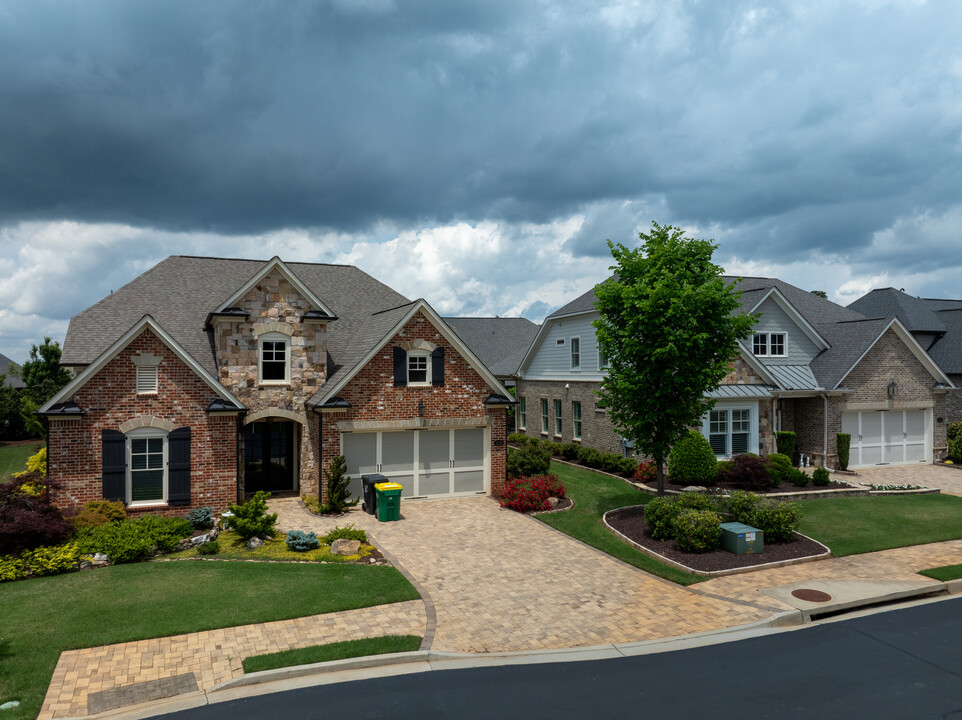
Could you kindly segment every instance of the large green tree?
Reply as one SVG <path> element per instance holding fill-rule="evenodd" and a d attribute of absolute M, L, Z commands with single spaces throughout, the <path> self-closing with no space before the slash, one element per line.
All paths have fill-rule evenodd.
<path fill-rule="evenodd" d="M 611 267 L 615 275 L 595 288 L 600 319 L 594 322 L 601 348 L 611 366 L 599 389 L 600 406 L 606 408 L 614 425 L 642 452 L 656 461 L 658 494 L 664 494 L 664 463 L 672 447 L 714 404 L 707 394 L 718 386 L 729 371 L 738 350 L 738 340 L 749 337 L 757 316 L 738 313 L 738 292 L 722 280 L 722 268 L 711 262 L 716 245 L 713 241 L 685 238 L 682 229 L 653 223 L 651 233 L 640 233 L 641 246 L 633 249 L 607 241 L 616 264 Z"/>
<path fill-rule="evenodd" d="M 70 372 L 60 366 L 61 350 L 59 343 L 45 336 L 41 346 L 32 345 L 29 360 L 23 363 L 20 369 L 20 374 L 25 386 L 22 392 L 22 402 L 21 413 L 27 432 L 33 435 L 42 435 L 45 429 L 33 412 L 54 395 L 71 380 Z"/>

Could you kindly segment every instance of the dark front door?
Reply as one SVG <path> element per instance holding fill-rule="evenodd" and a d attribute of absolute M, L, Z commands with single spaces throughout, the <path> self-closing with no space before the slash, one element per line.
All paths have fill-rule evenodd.
<path fill-rule="evenodd" d="M 294 467 L 295 427 L 292 421 L 269 421 L 251 423 L 245 427 L 245 493 L 250 494 L 262 489 L 273 493 L 296 490 Z"/>

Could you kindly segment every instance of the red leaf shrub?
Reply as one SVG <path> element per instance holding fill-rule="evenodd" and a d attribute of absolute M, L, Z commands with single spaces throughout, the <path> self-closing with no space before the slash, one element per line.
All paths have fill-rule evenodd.
<path fill-rule="evenodd" d="M 60 510 L 49 503 L 45 496 L 35 496 L 21 487 L 25 485 L 29 486 L 47 482 L 40 473 L 28 473 L 0 486 L 0 555 L 19 555 L 22 551 L 43 546 L 60 544 L 72 534 L 74 528 L 63 516 Z"/>
<path fill-rule="evenodd" d="M 657 471 L 655 463 L 646 460 L 639 463 L 634 475 L 635 480 L 644 483 L 656 481 Z"/>
<path fill-rule="evenodd" d="M 731 469 L 724 473 L 724 479 L 731 483 L 745 486 L 751 489 L 757 489 L 769 484 L 771 477 L 765 464 L 759 457 L 751 454 L 742 454 L 733 458 Z"/>
<path fill-rule="evenodd" d="M 549 497 L 565 498 L 566 490 L 555 475 L 536 475 L 538 476 L 515 478 L 509 481 L 502 492 L 499 501 L 501 506 L 520 512 L 547 510 L 550 506 L 548 501 Z"/>

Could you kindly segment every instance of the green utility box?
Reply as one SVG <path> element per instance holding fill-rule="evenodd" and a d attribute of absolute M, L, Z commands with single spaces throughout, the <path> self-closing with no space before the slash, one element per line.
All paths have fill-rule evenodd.
<path fill-rule="evenodd" d="M 379 521 L 396 521 L 400 519 L 400 507 L 401 493 L 403 488 L 400 484 L 391 482 L 384 482 L 375 484 L 376 498 L 376 507 L 377 517 Z"/>
<path fill-rule="evenodd" d="M 721 523 L 722 533 L 721 548 L 735 554 L 761 554 L 764 549 L 764 540 L 762 531 L 745 524 L 736 522 Z"/>

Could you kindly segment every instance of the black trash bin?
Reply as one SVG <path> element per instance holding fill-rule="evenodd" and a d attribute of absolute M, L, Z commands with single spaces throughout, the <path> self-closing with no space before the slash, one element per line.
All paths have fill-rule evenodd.
<path fill-rule="evenodd" d="M 376 493 L 375 484 L 390 481 L 384 475 L 376 474 L 372 474 L 362 475 L 363 510 L 372 515 L 376 514 Z"/>

